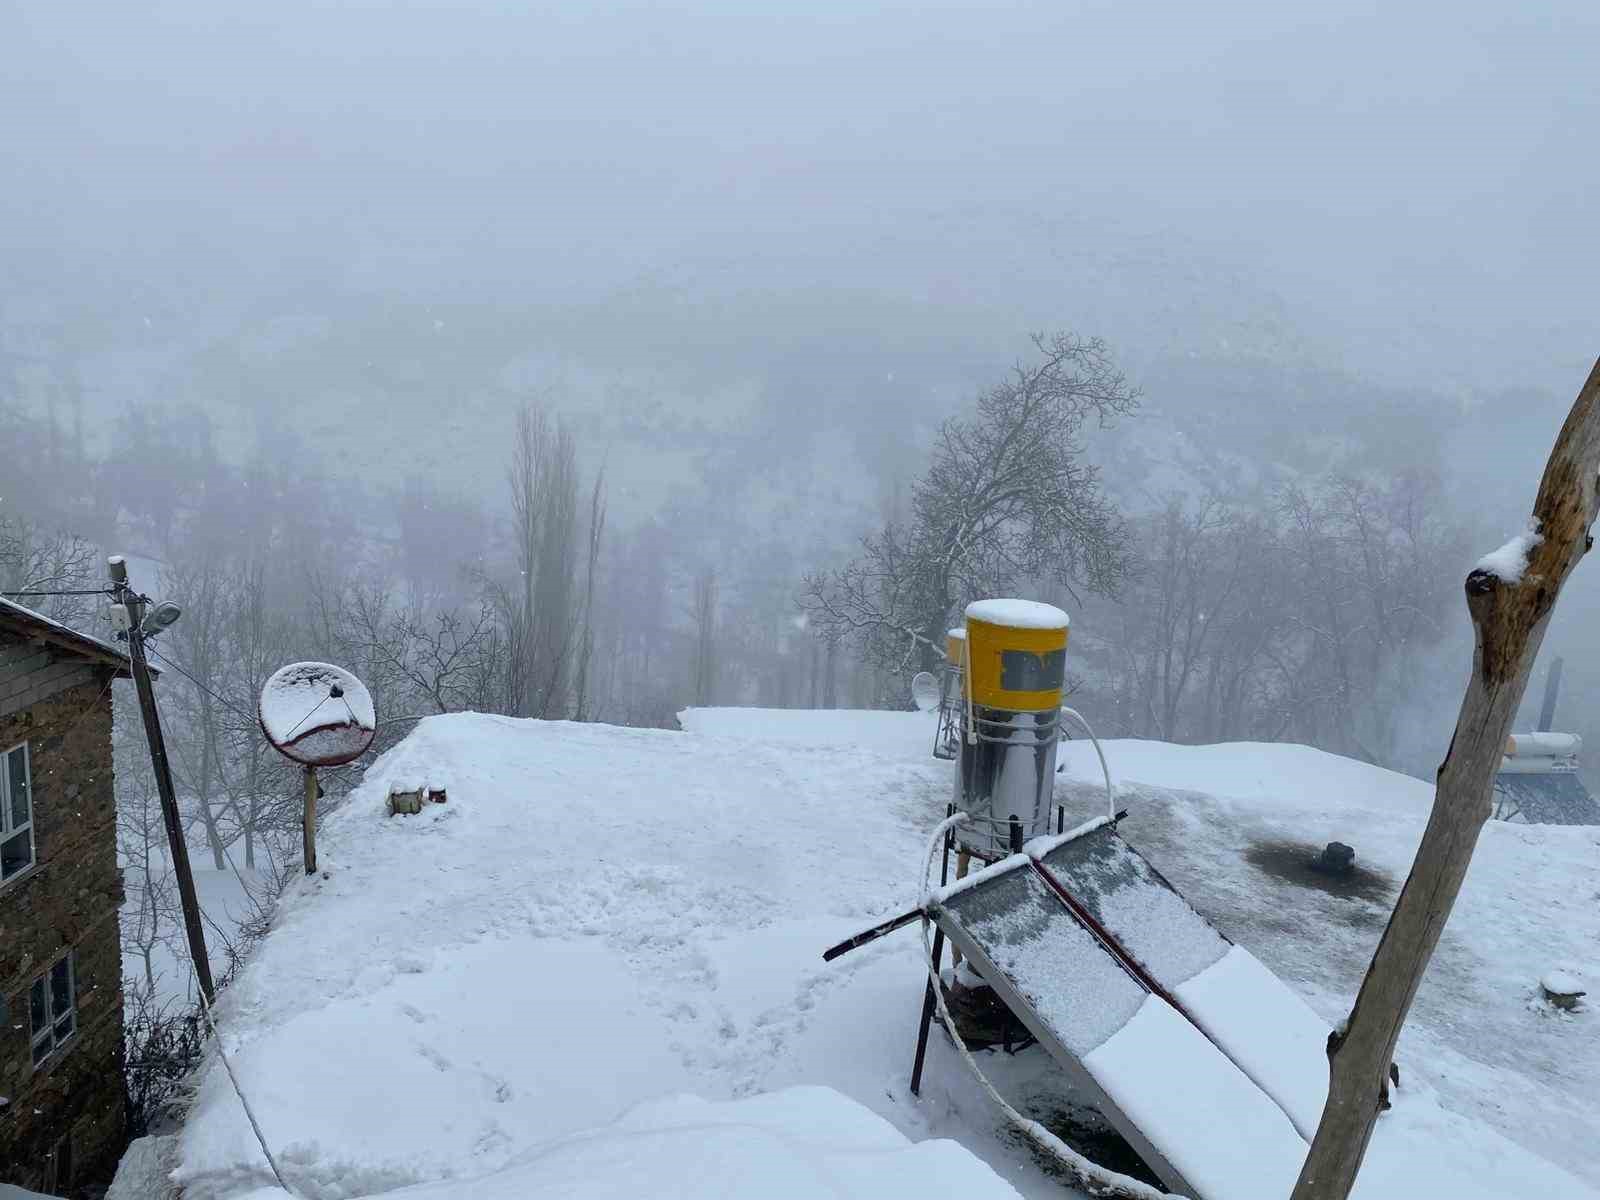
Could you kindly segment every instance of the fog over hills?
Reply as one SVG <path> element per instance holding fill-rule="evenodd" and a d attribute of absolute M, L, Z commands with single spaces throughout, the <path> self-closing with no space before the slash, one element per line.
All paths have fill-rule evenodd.
<path fill-rule="evenodd" d="M 1565 1 L 1499 13 L 1353 2 L 1302 9 L 1247 2 L 1145 13 L 1106 3 L 583 6 L 309 0 L 262 10 L 185 1 L 83 8 L 15 0 L 0 11 L 0 106 L 19 115 L 0 140 L 0 402 L 102 458 L 116 453 L 130 414 L 166 412 L 225 461 L 274 474 L 280 463 L 393 500 L 418 485 L 463 521 L 465 547 L 502 535 L 508 447 L 516 410 L 534 401 L 570 422 L 585 472 L 606 469 L 612 529 L 663 540 L 682 571 L 706 560 L 780 598 L 814 564 L 836 560 L 903 504 L 939 424 L 1030 352 L 1030 331 L 1064 329 L 1103 338 L 1144 399 L 1139 413 L 1085 439 L 1113 497 L 1130 515 L 1158 509 L 1175 494 L 1254 496 L 1328 472 L 1437 472 L 1442 501 L 1484 549 L 1518 528 L 1548 445 L 1598 340 L 1587 211 L 1600 97 L 1581 85 L 1600 39 L 1594 8 Z M 1557 620 L 1555 644 L 1579 643 L 1600 584 L 1579 575 Z M 381 505 L 360 520 L 387 537 L 394 513 Z"/>

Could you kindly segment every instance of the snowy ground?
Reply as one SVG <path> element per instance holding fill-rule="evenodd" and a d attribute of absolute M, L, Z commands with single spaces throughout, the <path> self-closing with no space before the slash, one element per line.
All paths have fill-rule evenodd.
<path fill-rule="evenodd" d="M 905 1091 L 921 987 L 919 938 L 909 929 L 825 966 L 821 949 L 911 902 L 926 837 L 950 797 L 950 767 L 928 756 L 933 727 L 924 714 L 689 712 L 686 734 L 460 715 L 431 719 L 371 769 L 364 784 L 327 822 L 318 847 L 324 875 L 290 886 L 271 935 L 220 1005 L 227 1046 L 290 1181 L 307 1198 L 354 1198 L 418 1184 L 417 1200 L 475 1196 L 663 1194 L 715 1178 L 742 1195 L 900 1195 L 913 1180 L 960 1179 L 969 1198 L 1010 1194 L 961 1144 L 1027 1197 L 1063 1196 L 1062 1187 L 1010 1132 L 938 1037 L 920 1102 Z M 1492 827 L 1401 1049 L 1407 1096 L 1385 1122 L 1444 1157 L 1467 1153 L 1481 1169 L 1460 1197 L 1536 1194 L 1581 1200 L 1598 1194 L 1517 1149 L 1515 1142 L 1600 1182 L 1596 1013 L 1554 1016 L 1530 1003 L 1538 975 L 1557 963 L 1594 980 L 1600 925 L 1596 830 Z M 1389 877 L 1400 875 L 1422 826 L 1429 790 L 1416 782 L 1297 747 L 1179 747 L 1113 742 L 1111 762 L 1126 786 L 1127 834 L 1222 928 L 1286 977 L 1330 1021 L 1342 1015 L 1379 931 Z M 181 1140 L 179 1176 L 190 1199 L 279 1196 L 221 1069 L 212 1068 Z M 1324 842 L 1338 836 L 1376 870 L 1363 895 L 1333 896 L 1298 883 L 1286 841 Z M 1071 1106 L 1041 1050 L 989 1061 L 1013 1099 L 1042 1117 Z M 413 818 L 384 816 L 388 782 L 422 775 L 447 783 L 450 801 Z M 1090 779 L 1088 746 L 1070 746 L 1062 790 L 1080 816 L 1099 806 L 1071 778 Z M 1444 1115 L 1427 1100 L 1431 1093 L 1511 1140 Z"/>

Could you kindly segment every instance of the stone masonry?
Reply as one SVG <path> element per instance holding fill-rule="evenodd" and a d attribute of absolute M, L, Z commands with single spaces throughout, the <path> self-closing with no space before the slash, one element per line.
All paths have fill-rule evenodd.
<path fill-rule="evenodd" d="M 110 682 L 117 669 L 56 644 L 49 646 L 8 633 L 0 621 L 0 752 L 26 740 L 31 760 L 36 865 L 0 886 L 0 1098 L 0 1181 L 36 1188 L 48 1183 L 69 1196 L 85 1182 L 105 1181 L 124 1147 L 123 1007 L 118 919 L 123 889 L 117 863 Z M 30 984 L 69 951 L 75 955 L 77 1031 L 36 1068 L 31 1061 L 29 998 Z M 61 1161 L 53 1156 L 69 1137 L 70 1149 Z M 19 664 L 30 678 L 19 684 Z"/>

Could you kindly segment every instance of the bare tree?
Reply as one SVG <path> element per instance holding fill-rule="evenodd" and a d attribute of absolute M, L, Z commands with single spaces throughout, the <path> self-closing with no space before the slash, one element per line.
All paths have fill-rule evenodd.
<path fill-rule="evenodd" d="M 254 718 L 257 700 L 268 676 L 290 659 L 293 634 L 286 616 L 274 612 L 266 598 L 262 566 L 258 563 L 243 566 L 231 577 L 226 632 L 230 668 L 225 695 L 230 701 L 219 715 L 225 738 L 224 786 L 243 842 L 245 869 L 258 868 L 258 847 L 264 844 L 272 855 L 271 832 L 295 833 L 294 823 L 301 815 L 294 771 L 267 745 Z"/>
<path fill-rule="evenodd" d="M 928 669 L 938 664 L 945 630 L 953 608 L 981 595 L 1003 593 L 1033 581 L 1110 592 L 1121 582 L 1128 564 L 1123 527 L 1078 439 L 1091 417 L 1103 424 L 1136 408 L 1138 394 L 1115 368 L 1104 341 L 1059 334 L 1034 338 L 1038 359 L 1015 366 L 1009 378 L 979 395 L 974 416 L 948 419 L 940 428 L 930 467 L 913 489 L 910 518 L 863 540 L 861 556 L 839 570 L 808 575 L 800 601 L 820 633 L 860 638 L 874 661 L 902 671 L 915 660 Z"/>
<path fill-rule="evenodd" d="M 182 938 L 174 879 L 168 866 L 165 831 L 152 769 L 142 741 L 137 734 L 139 717 L 127 709 L 126 696 L 117 696 L 114 732 L 117 767 L 116 775 L 118 851 L 126 895 L 120 926 L 123 955 L 138 962 L 144 995 L 154 995 L 157 986 L 156 955 L 158 948 L 172 947 L 174 937 Z"/>
<path fill-rule="evenodd" d="M 607 512 L 604 469 L 596 473 L 591 493 L 587 528 L 584 595 L 581 612 L 582 632 L 578 654 L 573 717 L 580 722 L 589 718 L 589 681 L 594 648 L 595 594 L 597 571 Z"/>
<path fill-rule="evenodd" d="M 690 613 L 694 631 L 693 678 L 693 696 L 696 706 L 708 706 L 713 699 L 717 666 L 716 649 L 718 590 L 716 574 L 712 568 L 707 567 L 698 572 L 694 580 Z"/>
<path fill-rule="evenodd" d="M 494 631 L 494 611 L 485 599 L 474 608 L 441 607 L 429 610 L 420 605 L 395 606 L 385 586 L 375 583 L 354 590 L 346 600 L 345 623 L 351 644 L 368 664 L 376 668 L 371 678 L 388 684 L 388 700 L 408 713 L 419 707 L 442 713 L 470 707 L 480 673 L 481 660 Z"/>
<path fill-rule="evenodd" d="M 96 546 L 75 534 L 47 529 L 29 518 L 13 514 L 0 514 L 0 593 L 63 623 L 85 629 L 93 614 L 93 597 L 78 595 L 24 596 L 18 593 L 51 591 L 60 592 L 95 588 L 102 583 L 100 558 Z"/>
<path fill-rule="evenodd" d="M 517 715 L 546 717 L 563 714 L 579 636 L 573 606 L 575 570 L 578 475 L 575 441 L 569 429 L 531 404 L 519 412 L 509 475 L 518 579 L 514 590 L 500 587 L 493 590 L 507 629 L 507 694 L 511 709 Z"/>
<path fill-rule="evenodd" d="M 1214 634 L 1245 585 L 1240 558 L 1223 554 L 1229 513 L 1215 497 L 1202 499 L 1191 512 L 1179 498 L 1171 499 L 1160 513 L 1141 523 L 1141 543 L 1149 549 L 1139 562 L 1125 604 L 1118 605 L 1124 625 L 1121 649 L 1129 662 L 1131 679 L 1137 690 L 1136 703 L 1154 736 L 1171 740 L 1179 738 L 1184 706 L 1192 689 L 1202 684 Z"/>
<path fill-rule="evenodd" d="M 213 561 L 165 567 L 161 575 L 161 586 L 168 594 L 182 597 L 183 619 L 165 634 L 157 649 L 178 659 L 192 684 L 166 693 L 179 712 L 167 740 L 181 796 L 189 802 L 191 818 L 199 820 L 217 871 L 226 869 L 225 846 L 230 839 L 222 826 L 228 810 L 223 774 L 223 721 L 219 695 L 229 679 L 230 667 L 226 644 L 227 582 L 222 568 Z"/>

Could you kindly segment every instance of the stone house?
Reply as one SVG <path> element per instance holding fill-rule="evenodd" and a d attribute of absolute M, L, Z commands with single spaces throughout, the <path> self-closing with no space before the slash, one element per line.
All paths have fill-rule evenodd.
<path fill-rule="evenodd" d="M 62 1195 L 108 1176 L 125 1145 L 123 1006 L 118 915 L 123 893 L 118 864 L 112 754 L 112 680 L 129 673 L 127 655 L 110 644 L 77 633 L 0 597 L 0 1181 Z"/>

